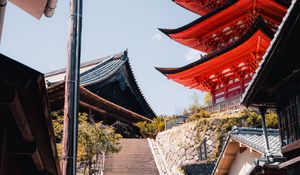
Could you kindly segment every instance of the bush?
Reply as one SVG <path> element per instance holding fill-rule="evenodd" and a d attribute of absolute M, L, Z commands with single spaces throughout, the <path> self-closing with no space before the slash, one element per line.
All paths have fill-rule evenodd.
<path fill-rule="evenodd" d="M 210 116 L 208 112 L 202 109 L 203 110 L 201 110 L 198 112 L 194 114 L 188 118 L 188 121 L 194 121 L 206 118 L 210 118 Z"/>
<path fill-rule="evenodd" d="M 262 127 L 261 122 L 261 114 L 260 116 L 257 112 L 245 110 L 244 109 L 243 114 L 247 119 L 246 118 L 247 123 L 247 127 L 255 127 L 260 128 Z M 266 127 L 269 128 L 274 128 L 274 129 L 278 128 L 278 115 L 276 113 L 268 111 L 265 116 L 266 122 Z"/>
<path fill-rule="evenodd" d="M 153 117 L 152 122 L 143 121 L 135 123 L 134 125 L 138 127 L 140 131 L 141 136 L 145 138 L 155 138 L 158 133 L 164 130 L 165 126 L 165 124 L 166 118 L 164 117 L 158 116 L 154 118 Z"/>
<path fill-rule="evenodd" d="M 269 128 L 278 128 L 278 115 L 276 113 L 272 112 L 268 112 L 266 115 L 266 126 Z"/>
<path fill-rule="evenodd" d="M 92 172 L 92 159 L 96 157 L 96 163 L 100 157 L 100 162 L 104 162 L 104 154 L 108 153 L 108 152 L 112 153 L 119 152 L 121 148 L 119 141 L 122 137 L 120 134 L 115 133 L 115 130 L 110 126 L 106 126 L 102 124 L 102 122 L 95 123 L 89 122 L 88 118 L 88 114 L 84 113 L 78 113 L 78 120 L 79 124 L 78 129 L 78 141 L 77 160 L 83 164 L 84 168 L 84 172 L 86 172 L 86 168 L 88 168 L 88 172 Z M 62 110 L 58 112 L 52 112 L 52 120 L 56 137 L 59 142 L 62 140 L 63 126 L 63 115 Z M 62 147 L 61 143 L 57 143 L 57 150 L 60 158 L 62 158 Z M 103 170 L 103 166 L 101 163 L 100 167 L 95 167 L 93 168 Z"/>

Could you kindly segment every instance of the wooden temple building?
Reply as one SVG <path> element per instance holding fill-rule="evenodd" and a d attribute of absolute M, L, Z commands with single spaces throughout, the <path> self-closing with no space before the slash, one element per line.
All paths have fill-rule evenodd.
<path fill-rule="evenodd" d="M 50 112 L 45 84 L 44 75 L 41 73 L 11 59 L 4 55 L 0 54 L 0 131 L 0 175 L 61 175 L 59 161 L 56 149 L 56 143 L 51 119 Z"/>
<path fill-rule="evenodd" d="M 179 5 L 202 16 L 198 19 L 186 25 L 176 29 L 158 29 L 172 39 L 184 45 L 205 53 L 200 59 L 183 67 L 171 68 L 157 68 L 157 70 L 164 74 L 168 78 L 190 88 L 192 88 L 211 93 L 212 97 L 212 104 L 209 108 L 210 111 L 222 111 L 239 108 L 241 96 L 251 80 L 254 73 L 266 50 L 269 46 L 274 34 L 277 30 L 289 6 L 289 2 L 284 0 L 211 0 L 196 0 L 192 1 L 188 0 L 173 0 Z"/>
<path fill-rule="evenodd" d="M 96 121 L 103 121 L 105 124 L 114 125 L 117 131 L 125 137 L 135 137 L 140 134 L 136 127 L 133 127 L 133 123 L 140 121 L 150 121 L 155 115 L 153 111 L 146 101 L 139 88 L 131 68 L 127 54 L 127 51 L 110 56 L 94 60 L 81 64 L 80 73 L 80 101 L 79 103 L 81 112 L 85 112 L 92 115 Z M 65 69 L 54 71 L 46 74 L 45 77 L 48 88 L 49 102 L 50 102 L 51 110 L 54 111 L 63 109 L 64 99 L 64 87 Z M 128 131 L 122 131 L 125 127 Z"/>
<path fill-rule="evenodd" d="M 256 171 L 250 174 L 259 174 L 267 169 L 286 170 L 281 174 L 294 175 L 299 174 L 300 170 L 300 65 L 299 56 L 300 28 L 300 0 L 293 0 L 284 19 L 277 32 L 261 62 L 259 67 L 256 72 L 251 83 L 243 96 L 242 103 L 247 106 L 257 106 L 264 111 L 267 108 L 275 108 L 279 116 L 279 128 L 281 140 L 281 150 L 283 155 L 286 159 L 282 161 L 276 166 L 269 166 L 273 159 L 266 161 L 264 165 L 257 168 Z"/>

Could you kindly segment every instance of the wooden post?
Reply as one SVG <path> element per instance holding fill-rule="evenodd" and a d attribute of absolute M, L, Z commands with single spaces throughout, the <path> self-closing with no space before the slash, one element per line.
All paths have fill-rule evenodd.
<path fill-rule="evenodd" d="M 261 118 L 262 126 L 263 133 L 265 140 L 265 151 L 267 152 L 265 152 L 267 157 L 269 157 L 271 154 L 269 144 L 267 131 L 265 119 L 266 109 L 267 109 L 266 106 L 259 106 L 259 111 L 261 115 L 262 119 Z"/>
<path fill-rule="evenodd" d="M 78 112 L 79 90 L 79 76 L 81 48 L 81 38 L 82 4 L 82 0 L 70 0 L 69 32 L 67 50 L 67 55 L 68 61 L 66 71 L 65 91 L 64 114 L 64 124 L 62 146 L 62 159 L 61 166 L 63 175 L 75 175 L 76 173 L 77 144 L 78 120 Z"/>

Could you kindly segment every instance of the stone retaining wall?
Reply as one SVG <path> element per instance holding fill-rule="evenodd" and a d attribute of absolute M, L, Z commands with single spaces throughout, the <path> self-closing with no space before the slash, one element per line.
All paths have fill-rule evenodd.
<path fill-rule="evenodd" d="M 156 143 L 161 149 L 164 155 L 163 155 L 168 164 L 173 174 L 179 174 L 179 172 L 183 172 L 186 166 L 189 166 L 195 164 L 199 165 L 203 163 L 207 163 L 207 161 L 200 160 L 200 146 L 204 139 L 206 139 L 207 160 L 211 161 L 215 161 L 222 145 L 224 141 L 227 136 L 226 132 L 222 131 L 218 126 L 220 126 L 220 121 L 216 120 L 210 120 L 212 121 L 202 123 L 196 122 L 190 122 L 173 128 L 165 131 L 158 134 L 156 138 Z M 199 168 L 195 168 L 198 172 L 201 171 L 201 166 L 196 166 Z M 188 170 L 192 170 L 189 167 Z M 208 170 L 202 170 L 206 172 Z"/>

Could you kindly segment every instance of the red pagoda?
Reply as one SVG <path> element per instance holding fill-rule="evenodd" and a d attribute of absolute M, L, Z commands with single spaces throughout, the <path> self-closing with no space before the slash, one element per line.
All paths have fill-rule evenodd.
<path fill-rule="evenodd" d="M 187 9 L 202 16 L 200 18 L 186 25 L 176 29 L 158 29 L 167 35 L 172 39 L 182 44 L 207 54 L 198 60 L 185 66 L 176 68 L 156 68 L 162 73 L 170 79 L 188 87 L 211 93 L 212 97 L 212 102 L 211 111 L 221 110 L 221 111 L 237 107 L 240 103 L 240 98 L 252 78 L 252 76 L 258 66 L 261 59 L 269 45 L 272 38 L 286 12 L 289 5 L 289 1 L 279 0 L 172 0 Z"/>

